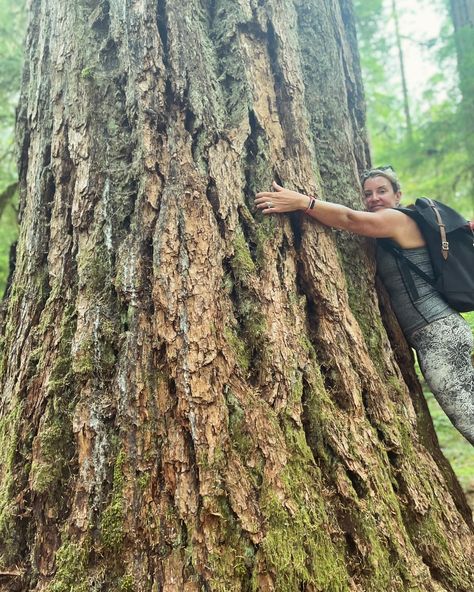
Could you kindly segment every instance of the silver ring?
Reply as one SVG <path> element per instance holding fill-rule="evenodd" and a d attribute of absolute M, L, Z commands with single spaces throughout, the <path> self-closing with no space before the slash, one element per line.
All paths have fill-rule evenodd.
<path fill-rule="evenodd" d="M 266 207 L 269 209 L 273 208 L 274 206 L 273 202 L 269 201 L 270 202 L 266 202 Z"/>

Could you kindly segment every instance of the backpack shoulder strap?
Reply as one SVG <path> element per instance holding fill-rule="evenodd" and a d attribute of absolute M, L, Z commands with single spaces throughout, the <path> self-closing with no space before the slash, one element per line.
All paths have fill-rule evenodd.
<path fill-rule="evenodd" d="M 447 260 L 449 256 L 449 242 L 447 238 L 446 229 L 446 225 L 441 215 L 440 210 L 435 202 L 429 198 L 419 198 L 421 199 L 416 201 L 422 200 L 427 202 L 433 214 L 436 221 L 437 226 L 438 226 L 441 243 L 441 254 L 444 260 Z"/>
<path fill-rule="evenodd" d="M 420 219 L 420 215 L 416 207 L 416 206 L 409 207 L 405 207 L 399 206 L 393 209 L 400 211 L 416 221 Z"/>
<path fill-rule="evenodd" d="M 393 241 L 389 239 L 377 239 L 377 243 L 385 250 L 389 252 L 397 258 L 400 263 L 400 271 L 414 300 L 419 299 L 419 294 L 412 277 L 410 271 L 414 272 L 431 286 L 436 287 L 435 281 L 403 254 L 402 249 Z"/>

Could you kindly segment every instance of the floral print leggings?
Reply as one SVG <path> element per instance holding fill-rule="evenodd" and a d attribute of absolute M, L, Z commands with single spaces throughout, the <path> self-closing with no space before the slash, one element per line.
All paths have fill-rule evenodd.
<path fill-rule="evenodd" d="M 444 411 L 458 431 L 474 446 L 474 370 L 471 357 L 474 341 L 470 327 L 464 319 L 456 313 L 430 323 L 424 327 L 415 331 L 409 338 L 409 342 L 416 351 L 421 370 L 430 389 Z"/>

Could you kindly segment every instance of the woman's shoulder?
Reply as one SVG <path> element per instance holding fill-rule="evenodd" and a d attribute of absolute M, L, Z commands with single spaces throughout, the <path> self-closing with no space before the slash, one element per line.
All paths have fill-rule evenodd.
<path fill-rule="evenodd" d="M 405 249 L 417 249 L 425 246 L 426 242 L 416 220 L 417 216 L 417 212 L 411 207 L 399 207 L 394 209 L 402 218 L 402 222 L 398 225 L 396 234 L 393 238 L 400 248 Z"/>

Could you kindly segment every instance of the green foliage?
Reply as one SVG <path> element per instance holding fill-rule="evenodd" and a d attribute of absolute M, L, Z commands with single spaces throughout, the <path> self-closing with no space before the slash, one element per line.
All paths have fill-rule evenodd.
<path fill-rule="evenodd" d="M 0 189 L 9 183 L 14 182 L 16 177 L 13 149 L 14 142 L 12 132 L 15 120 L 15 109 L 19 93 L 21 72 L 23 57 L 23 42 L 25 26 L 25 16 L 24 1 L 0 0 L 0 53 L 2 57 L 0 64 Z"/>
<path fill-rule="evenodd" d="M 0 0 L 0 54 L 2 58 L 0 62 L 0 194 L 6 197 L 0 205 L 0 294 L 3 293 L 8 275 L 10 246 L 16 239 L 18 233 L 16 215 L 17 196 L 15 191 L 6 196 L 8 189 L 14 187 L 17 181 L 17 177 L 14 135 L 15 115 L 15 109 L 19 95 L 21 71 L 23 58 L 23 41 L 25 26 L 25 16 L 24 1 Z"/>
<path fill-rule="evenodd" d="M 396 73 L 387 60 L 387 56 L 395 40 L 386 35 L 385 21 L 387 17 L 384 8 L 384 0 L 353 0 L 356 11 L 356 21 L 358 33 L 358 40 L 364 85 L 366 89 L 366 96 L 369 128 L 372 136 L 372 142 L 377 142 L 382 138 L 386 138 L 389 142 L 394 140 L 400 136 L 403 124 L 401 93 L 400 85 L 396 78 Z"/>
<path fill-rule="evenodd" d="M 3 213 L 0 218 L 0 297 L 4 293 L 9 272 L 9 263 L 10 247 L 16 240 L 18 235 L 17 214 L 16 210 L 17 204 L 17 197 L 16 193 L 10 201 L 6 205 Z M 2 183 L 2 179 L 0 179 L 0 183 Z M 0 169 L 0 175 L 2 174 Z"/>
<path fill-rule="evenodd" d="M 466 129 L 471 129 L 474 113 L 465 107 L 462 101 L 456 69 L 456 45 L 447 0 L 435 0 L 436 6 L 445 19 L 439 38 L 431 40 L 425 50 L 439 69 L 429 81 L 420 101 L 410 96 L 412 127 L 412 136 L 408 135 L 404 121 L 400 77 L 397 64 L 388 57 L 395 46 L 395 39 L 386 32 L 391 18 L 387 11 L 388 3 L 381 0 L 355 0 L 356 7 L 362 67 L 368 107 L 367 119 L 374 165 L 391 163 L 400 175 L 406 203 L 412 202 L 417 197 L 424 195 L 440 200 L 459 210 L 467 217 L 474 217 L 474 204 L 472 162 L 472 154 L 466 136 Z M 474 69 L 465 68 L 463 85 L 471 88 L 474 83 Z M 464 62 L 470 63 L 469 55 Z M 410 59 L 407 51 L 405 61 Z"/>
<path fill-rule="evenodd" d="M 472 330 L 474 331 L 474 311 L 467 313 L 465 313 L 462 315 L 466 320 L 469 324 Z"/>

